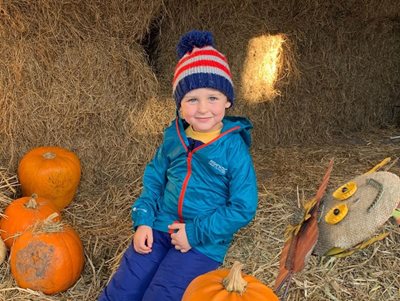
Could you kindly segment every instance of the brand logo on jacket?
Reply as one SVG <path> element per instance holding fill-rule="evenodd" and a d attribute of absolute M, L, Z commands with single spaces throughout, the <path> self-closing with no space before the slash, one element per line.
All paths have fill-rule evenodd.
<path fill-rule="evenodd" d="M 212 160 L 211 160 L 208 162 L 210 166 L 211 166 L 215 169 L 217 170 L 224 175 L 226 174 L 227 170 L 228 169 L 224 167 Z"/>

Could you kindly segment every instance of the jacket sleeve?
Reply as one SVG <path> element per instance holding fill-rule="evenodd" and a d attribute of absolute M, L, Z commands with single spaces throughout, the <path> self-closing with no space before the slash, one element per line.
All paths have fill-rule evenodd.
<path fill-rule="evenodd" d="M 196 217 L 193 221 L 186 224 L 186 231 L 189 243 L 193 247 L 204 244 L 213 243 L 225 243 L 230 240 L 234 233 L 249 223 L 254 218 L 258 202 L 257 185 L 255 172 L 250 154 L 246 145 L 242 142 L 236 150 L 232 150 L 235 155 L 230 159 L 229 174 L 230 172 L 229 198 L 225 206 L 218 208 L 212 215 Z"/>
<path fill-rule="evenodd" d="M 146 225 L 152 227 L 157 209 L 157 203 L 159 199 L 163 194 L 166 183 L 166 175 L 169 163 L 169 159 L 165 153 L 165 146 L 163 143 L 157 150 L 155 156 L 146 166 L 143 177 L 143 186 L 142 193 L 132 206 L 131 216 L 135 228 L 141 225 Z"/>

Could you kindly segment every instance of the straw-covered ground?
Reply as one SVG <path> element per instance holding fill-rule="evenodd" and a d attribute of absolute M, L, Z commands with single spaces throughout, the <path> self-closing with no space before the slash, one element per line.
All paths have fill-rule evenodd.
<path fill-rule="evenodd" d="M 387 156 L 394 158 L 399 155 L 399 143 L 388 138 L 396 132 L 387 131 L 349 138 L 346 142 L 338 141 L 329 145 L 304 147 L 300 146 L 273 148 L 253 148 L 254 161 L 258 177 L 259 197 L 259 206 L 256 217 L 252 223 L 237 234 L 226 258 L 224 266 L 230 267 L 235 260 L 245 263 L 245 272 L 255 276 L 266 284 L 272 286 L 278 272 L 280 251 L 284 242 L 283 236 L 285 228 L 290 221 L 295 221 L 299 216 L 298 204 L 313 196 L 321 180 L 330 159 L 334 159 L 334 167 L 329 185 L 331 189 L 368 170 Z M 97 198 L 80 190 L 75 200 L 63 213 L 64 218 L 74 226 L 81 236 L 85 249 L 85 267 L 81 277 L 74 287 L 63 293 L 53 296 L 48 296 L 35 292 L 18 288 L 10 274 L 9 263 L 5 262 L 1 267 L 0 300 L 95 300 L 115 269 L 124 250 L 130 242 L 131 237 L 130 206 L 141 190 L 140 178 L 126 186 L 97 192 Z M 295 276 L 289 292 L 289 300 L 399 300 L 400 296 L 399 264 L 400 252 L 400 229 L 389 222 L 383 227 L 392 233 L 385 239 L 349 257 L 342 259 L 311 257 L 305 269 Z M 2 178 L 10 179 L 10 186 L 1 181 L 2 193 L 10 197 L 15 194 L 6 187 L 15 186 L 15 177 L 2 170 Z M 400 166 L 396 162 L 389 170 L 400 175 Z M 0 206 L 5 207 L 9 201 L 9 197 L 2 197 Z"/>

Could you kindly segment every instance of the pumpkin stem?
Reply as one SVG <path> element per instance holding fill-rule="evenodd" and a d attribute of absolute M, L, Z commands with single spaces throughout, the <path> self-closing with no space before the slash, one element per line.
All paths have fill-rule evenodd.
<path fill-rule="evenodd" d="M 29 202 L 25 203 L 25 207 L 29 209 L 36 209 L 37 207 L 37 200 L 36 202 L 38 195 L 34 193 L 28 201 Z"/>
<path fill-rule="evenodd" d="M 53 220 L 59 216 L 59 213 L 55 212 L 54 212 L 48 216 L 43 222 L 40 222 L 36 225 L 35 230 L 37 232 L 53 233 L 54 232 L 62 232 L 64 228 L 64 224 L 60 221 Z"/>
<path fill-rule="evenodd" d="M 42 157 L 46 159 L 54 159 L 56 156 L 56 154 L 52 152 L 47 152 L 43 154 Z"/>
<path fill-rule="evenodd" d="M 235 261 L 227 277 L 223 279 L 223 284 L 225 288 L 228 292 L 235 292 L 241 295 L 243 294 L 243 293 L 246 289 L 247 285 L 247 281 L 242 277 L 241 273 L 243 265 L 243 264 L 237 261 Z"/>

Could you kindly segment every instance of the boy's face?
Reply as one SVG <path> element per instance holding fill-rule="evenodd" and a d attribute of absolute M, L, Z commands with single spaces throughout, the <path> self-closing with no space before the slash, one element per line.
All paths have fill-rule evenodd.
<path fill-rule="evenodd" d="M 190 91 L 184 96 L 181 102 L 181 110 L 180 108 L 181 117 L 192 126 L 195 131 L 202 132 L 211 132 L 222 127 L 222 120 L 225 115 L 225 110 L 231 106 L 231 104 L 225 95 L 218 90 L 207 88 L 198 88 Z"/>

